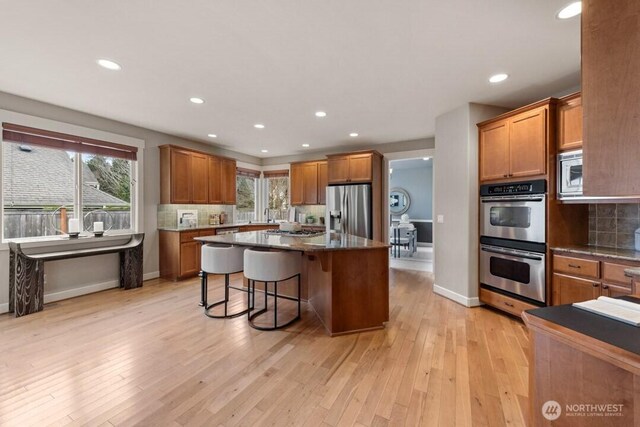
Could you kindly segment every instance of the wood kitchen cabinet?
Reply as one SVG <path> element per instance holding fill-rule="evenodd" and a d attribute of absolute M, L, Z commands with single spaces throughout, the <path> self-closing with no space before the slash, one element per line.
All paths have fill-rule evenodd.
<path fill-rule="evenodd" d="M 550 142 L 550 126 L 548 118 L 550 109 L 555 109 L 556 100 L 548 99 L 497 117 L 479 124 L 480 162 L 480 182 L 529 177 L 544 177 L 547 173 L 547 155 Z"/>
<path fill-rule="evenodd" d="M 601 296 L 617 297 L 634 293 L 634 284 L 632 278 L 625 276 L 624 269 L 640 267 L 640 262 L 614 260 L 594 255 L 559 254 L 554 252 L 553 263 L 552 299 L 553 305 L 568 304 L 595 299 Z"/>
<path fill-rule="evenodd" d="M 166 204 L 235 204 L 236 160 L 228 159 L 170 145 L 160 146 L 161 203 Z"/>
<path fill-rule="evenodd" d="M 322 205 L 326 205 L 326 189 L 328 185 L 328 168 L 327 161 L 318 162 L 318 184 L 317 188 L 318 196 L 318 204 Z"/>
<path fill-rule="evenodd" d="M 309 205 L 324 204 L 324 195 L 326 185 L 326 181 L 322 184 L 320 175 L 321 165 L 326 165 L 326 162 L 313 161 L 313 162 L 292 163 L 290 174 L 290 199 L 291 205 Z M 326 167 L 324 167 L 323 173 L 326 178 Z M 323 200 L 321 204 L 320 200 Z"/>
<path fill-rule="evenodd" d="M 328 156 L 328 164 L 327 177 L 329 184 L 362 183 L 371 183 L 374 179 L 374 174 L 377 169 L 381 168 L 381 162 L 382 156 L 378 153 L 374 151 L 365 152 L 333 155 Z"/>
<path fill-rule="evenodd" d="M 640 2 L 636 0 L 617 0 L 613 8 L 611 0 L 584 0 L 581 17 L 582 99 L 584 122 L 583 159 L 584 169 L 583 188 L 585 196 L 640 196 L 640 169 L 637 164 L 640 157 L 640 103 L 637 98 L 640 87 Z"/>
<path fill-rule="evenodd" d="M 194 240 L 194 238 L 215 235 L 215 229 L 188 230 L 159 230 L 159 236 L 160 268 L 160 276 L 165 279 L 174 280 L 182 279 L 197 276 L 201 268 L 201 243 Z"/>
<path fill-rule="evenodd" d="M 582 148 L 583 130 L 583 118 L 582 99 L 580 93 L 576 93 L 561 99 L 558 108 L 558 151 L 574 150 Z"/>

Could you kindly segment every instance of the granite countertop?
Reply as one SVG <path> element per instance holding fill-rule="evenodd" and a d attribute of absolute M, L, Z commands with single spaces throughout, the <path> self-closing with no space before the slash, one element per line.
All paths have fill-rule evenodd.
<path fill-rule="evenodd" d="M 222 243 L 240 246 L 258 247 L 309 252 L 343 250 L 359 250 L 387 248 L 390 246 L 383 243 L 352 235 L 341 233 L 322 234 L 322 235 L 310 237 L 297 237 L 269 234 L 263 231 L 253 231 L 230 234 L 204 237 L 200 237 L 195 239 L 204 243 Z"/>
<path fill-rule="evenodd" d="M 628 261 L 636 261 L 640 262 L 640 253 L 632 249 L 621 249 L 584 245 L 574 245 L 576 246 L 558 247 L 552 247 L 551 250 L 555 252 L 562 253 L 597 256 L 599 257 L 623 260 Z"/>
<path fill-rule="evenodd" d="M 261 226 L 266 225 L 279 225 L 279 223 L 275 223 L 271 222 L 270 223 L 262 222 L 253 222 L 251 223 L 230 223 L 218 225 L 204 225 L 193 227 L 158 227 L 158 230 L 163 231 L 181 232 L 184 231 L 195 231 L 209 229 L 219 229 L 239 227 L 246 226 L 253 226 L 257 225 Z M 321 224 L 302 224 L 303 228 L 325 228 L 325 225 Z"/>

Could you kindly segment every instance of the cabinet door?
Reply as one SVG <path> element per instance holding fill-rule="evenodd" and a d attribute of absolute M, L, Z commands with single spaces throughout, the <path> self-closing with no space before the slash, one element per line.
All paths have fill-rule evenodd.
<path fill-rule="evenodd" d="M 223 192 L 222 190 L 224 204 L 236 204 L 236 161 L 228 159 L 222 159 L 222 184 Z"/>
<path fill-rule="evenodd" d="M 183 277 L 195 275 L 200 271 L 200 242 L 189 242 L 180 244 L 180 276 Z"/>
<path fill-rule="evenodd" d="M 581 96 L 560 103 L 558 110 L 558 150 L 570 150 L 582 148 L 582 136 L 583 114 Z"/>
<path fill-rule="evenodd" d="M 304 181 L 303 164 L 292 164 L 290 171 L 290 205 L 300 205 L 304 204 Z"/>
<path fill-rule="evenodd" d="M 208 204 L 208 156 L 194 153 L 191 157 L 191 167 L 192 189 L 192 193 L 191 202 L 197 204 Z"/>
<path fill-rule="evenodd" d="M 349 156 L 349 182 L 372 182 L 372 154 L 358 154 Z"/>
<path fill-rule="evenodd" d="M 328 160 L 328 182 L 332 184 L 337 183 L 347 183 L 349 179 L 349 167 L 350 163 L 348 155 L 343 157 L 333 157 Z"/>
<path fill-rule="evenodd" d="M 317 203 L 321 205 L 326 204 L 326 190 L 328 182 L 328 170 L 327 161 L 318 162 L 318 180 L 317 189 L 318 199 Z"/>
<path fill-rule="evenodd" d="M 640 87 L 640 55 L 637 50 L 640 45 L 640 2 L 636 0 L 592 0 L 583 2 L 583 9 L 581 17 L 582 40 L 582 100 L 584 111 L 584 196 L 636 196 L 640 194 L 640 169 L 637 164 L 640 157 L 640 144 L 638 138 L 640 134 L 640 103 L 637 98 Z"/>
<path fill-rule="evenodd" d="M 570 304 L 576 302 L 586 301 L 597 298 L 600 294 L 600 284 L 597 282 L 563 275 L 555 274 L 553 276 L 553 305 Z"/>
<path fill-rule="evenodd" d="M 627 287 L 612 284 L 602 283 L 602 295 L 609 297 L 614 297 L 630 295 L 632 294 L 632 289 Z"/>
<path fill-rule="evenodd" d="M 191 169 L 191 153 L 178 150 L 171 150 L 171 202 L 177 204 L 182 203 L 186 204 L 191 203 L 191 188 L 192 184 Z"/>
<path fill-rule="evenodd" d="M 222 192 L 222 171 L 221 158 L 210 156 L 208 160 L 208 199 L 210 204 L 221 204 L 224 202 Z"/>
<path fill-rule="evenodd" d="M 520 114 L 510 119 L 509 144 L 509 151 L 510 177 L 522 177 L 546 174 L 546 108 L 541 108 Z"/>
<path fill-rule="evenodd" d="M 479 130 L 480 146 L 480 181 L 486 181 L 507 178 L 509 173 L 509 133 L 507 120 L 504 120 L 487 125 Z"/>
<path fill-rule="evenodd" d="M 314 205 L 318 203 L 318 192 L 317 188 L 318 184 L 318 177 L 317 162 L 303 164 L 303 179 L 304 185 L 303 194 L 304 204 L 310 205 Z"/>

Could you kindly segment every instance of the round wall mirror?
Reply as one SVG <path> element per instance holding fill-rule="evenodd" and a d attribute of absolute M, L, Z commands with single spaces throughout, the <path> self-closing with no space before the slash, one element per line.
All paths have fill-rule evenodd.
<path fill-rule="evenodd" d="M 409 195 L 407 191 L 401 188 L 392 188 L 390 191 L 390 201 L 389 199 L 390 207 L 390 214 L 400 215 L 404 213 L 409 209 L 411 201 Z"/>

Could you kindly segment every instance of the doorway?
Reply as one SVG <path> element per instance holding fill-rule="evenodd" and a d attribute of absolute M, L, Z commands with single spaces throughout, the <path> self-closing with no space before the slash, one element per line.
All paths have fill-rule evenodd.
<path fill-rule="evenodd" d="M 388 183 L 389 241 L 391 245 L 390 258 L 390 267 L 395 268 L 433 272 L 433 171 L 434 161 L 433 156 L 425 156 L 400 159 L 393 159 L 388 162 Z"/>

